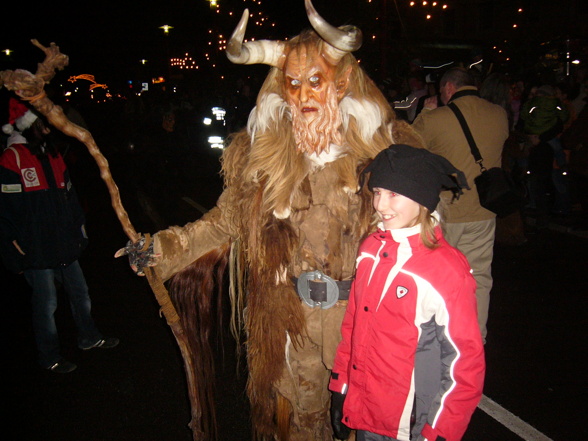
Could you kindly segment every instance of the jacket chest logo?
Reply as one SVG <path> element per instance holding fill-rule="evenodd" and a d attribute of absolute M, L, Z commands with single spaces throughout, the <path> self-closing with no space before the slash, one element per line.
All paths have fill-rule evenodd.
<path fill-rule="evenodd" d="M 1 187 L 1 192 L 4 193 L 20 193 L 22 192 L 22 188 L 21 184 L 2 184 Z"/>
<path fill-rule="evenodd" d="M 21 172 L 23 179 L 25 187 L 32 187 L 39 186 L 40 182 L 35 167 L 30 167 L 32 168 L 25 168 L 21 169 Z"/>
<path fill-rule="evenodd" d="M 396 294 L 399 299 L 403 297 L 407 294 L 408 294 L 408 288 L 399 285 L 396 289 Z"/>

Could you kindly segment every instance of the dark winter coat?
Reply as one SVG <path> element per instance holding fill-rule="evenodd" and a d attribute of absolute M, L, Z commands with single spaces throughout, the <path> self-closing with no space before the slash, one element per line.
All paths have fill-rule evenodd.
<path fill-rule="evenodd" d="M 61 155 L 54 156 L 48 155 L 38 158 L 30 152 L 26 145 L 16 144 L 4 151 L 0 157 L 0 254 L 5 265 L 10 271 L 19 272 L 28 269 L 39 269 L 54 268 L 71 263 L 77 259 L 87 244 L 87 238 L 84 226 L 84 213 L 79 204 L 66 167 Z M 12 242 L 17 242 L 25 254 L 21 255 Z"/>

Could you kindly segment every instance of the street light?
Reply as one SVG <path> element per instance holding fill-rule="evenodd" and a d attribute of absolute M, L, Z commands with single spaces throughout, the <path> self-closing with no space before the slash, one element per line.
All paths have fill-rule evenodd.
<path fill-rule="evenodd" d="M 166 58 L 165 63 L 167 66 L 167 79 L 169 82 L 171 75 L 171 64 L 170 57 L 169 42 L 169 38 L 165 38 L 165 51 L 166 49 L 165 58 Z M 170 32 L 169 31 L 174 28 L 173 27 L 167 24 L 166 24 L 158 28 L 163 30 L 166 37 L 169 37 Z"/>
<path fill-rule="evenodd" d="M 166 24 L 158 28 L 161 29 L 162 29 L 166 35 L 169 34 L 169 31 L 174 28 L 173 27 L 169 25 Z"/>

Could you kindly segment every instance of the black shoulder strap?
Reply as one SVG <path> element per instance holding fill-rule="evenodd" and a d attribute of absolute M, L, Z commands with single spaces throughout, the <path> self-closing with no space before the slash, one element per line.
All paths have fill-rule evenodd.
<path fill-rule="evenodd" d="M 475 159 L 476 163 L 478 163 L 483 170 L 484 168 L 482 162 L 483 159 L 475 142 L 468 125 L 462 113 L 454 102 L 449 102 L 448 106 L 454 113 L 459 121 L 467 140 L 471 150 L 471 152 Z"/>

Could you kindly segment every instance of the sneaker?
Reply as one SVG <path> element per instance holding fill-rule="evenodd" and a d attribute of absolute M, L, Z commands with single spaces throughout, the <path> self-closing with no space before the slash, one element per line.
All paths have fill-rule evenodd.
<path fill-rule="evenodd" d="M 92 345 L 88 347 L 82 348 L 84 350 L 89 350 L 95 348 L 110 349 L 115 347 L 119 344 L 119 340 L 118 338 L 110 337 L 111 338 L 101 339 L 97 341 L 97 342 Z"/>
<path fill-rule="evenodd" d="M 69 373 L 73 371 L 77 368 L 77 365 L 62 358 L 57 362 L 51 366 L 46 369 L 50 370 L 52 372 L 63 374 Z"/>

